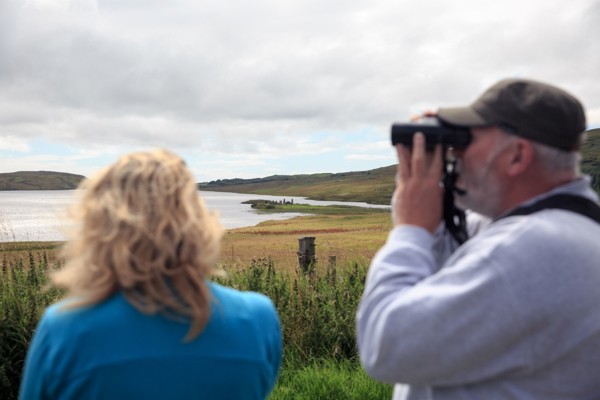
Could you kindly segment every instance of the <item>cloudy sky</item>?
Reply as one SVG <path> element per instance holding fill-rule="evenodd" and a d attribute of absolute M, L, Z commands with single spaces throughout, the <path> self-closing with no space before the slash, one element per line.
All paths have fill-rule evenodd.
<path fill-rule="evenodd" d="M 223 178 L 249 178 L 280 174 L 359 171 L 390 165 L 395 162 L 389 142 L 389 126 L 424 110 L 469 103 L 491 83 L 506 77 L 534 78 L 557 84 L 578 96 L 586 106 L 589 127 L 600 127 L 600 0 L 98 0 L 0 0 L 0 172 L 27 170 L 50 170 L 89 175 L 128 151 L 166 146 L 184 157 L 200 182 Z"/>

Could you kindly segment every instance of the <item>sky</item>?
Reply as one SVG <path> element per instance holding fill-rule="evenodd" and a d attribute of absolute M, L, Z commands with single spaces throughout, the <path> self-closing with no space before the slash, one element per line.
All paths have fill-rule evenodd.
<path fill-rule="evenodd" d="M 0 0 L 0 172 L 39 170 L 67 172 L 89 176 L 127 152 L 165 147 L 183 156 L 199 183 L 219 179 L 264 177 L 277 174 L 301 174 L 368 170 L 396 163 L 389 139 L 390 125 L 427 110 L 469 104 L 485 89 L 502 78 L 517 77 L 535 79 L 558 85 L 576 95 L 584 103 L 589 127 L 600 127 L 600 0 L 175 0 Z"/>

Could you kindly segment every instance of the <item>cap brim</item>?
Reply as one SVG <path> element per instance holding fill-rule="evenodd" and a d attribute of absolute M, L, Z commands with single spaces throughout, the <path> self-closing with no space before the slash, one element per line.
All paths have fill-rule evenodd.
<path fill-rule="evenodd" d="M 438 110 L 437 117 L 443 122 L 452 125 L 470 127 L 486 126 L 492 124 L 490 121 L 486 121 L 482 116 L 469 107 L 455 107 L 453 108 L 442 108 Z"/>

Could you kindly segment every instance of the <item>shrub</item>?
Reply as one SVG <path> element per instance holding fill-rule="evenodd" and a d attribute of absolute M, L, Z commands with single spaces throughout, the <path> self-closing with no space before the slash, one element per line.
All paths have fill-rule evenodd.
<path fill-rule="evenodd" d="M 271 260 L 263 258 L 254 261 L 245 270 L 228 272 L 228 278 L 217 281 L 241 290 L 250 290 L 263 293 L 272 299 L 278 311 L 282 325 L 285 349 L 284 357 L 286 361 L 301 365 L 316 359 L 357 360 L 355 329 L 355 313 L 363 290 L 367 267 L 363 262 L 352 262 L 340 271 L 331 268 L 321 275 L 315 272 L 305 275 L 299 272 L 293 274 L 277 271 Z"/>
<path fill-rule="evenodd" d="M 0 273 L 0 391 L 8 399 L 17 398 L 21 374 L 28 346 L 39 318 L 45 307 L 57 300 L 60 295 L 59 290 L 43 290 L 47 282 L 46 273 L 48 266 L 48 260 L 46 252 L 34 254 L 31 251 L 25 256 L 4 253 Z"/>

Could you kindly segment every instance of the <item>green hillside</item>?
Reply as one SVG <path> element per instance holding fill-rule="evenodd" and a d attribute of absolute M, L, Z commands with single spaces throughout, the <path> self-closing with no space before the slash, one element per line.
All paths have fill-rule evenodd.
<path fill-rule="evenodd" d="M 276 175 L 263 178 L 247 179 L 227 179 L 198 184 L 201 190 L 288 196 L 300 196 L 315 200 L 348 201 L 364 202 L 374 204 L 389 204 L 394 187 L 395 165 L 367 171 L 340 173 L 335 174 L 327 173 L 300 175 Z M 582 148 L 582 171 L 592 177 L 592 184 L 595 190 L 600 194 L 600 128 L 588 132 L 588 137 Z"/>
<path fill-rule="evenodd" d="M 297 175 L 276 175 L 263 178 L 249 179 L 227 179 L 198 184 L 200 190 L 287 196 L 301 196 L 316 200 L 347 201 L 364 202 L 374 204 L 389 204 L 394 185 L 395 166 L 389 166 L 368 171 L 337 173 L 328 173 Z"/>
<path fill-rule="evenodd" d="M 21 171 L 10 173 L 0 173 L 0 190 L 66 190 L 75 189 L 80 182 L 85 178 L 85 176 L 66 173 L 46 171 Z"/>

